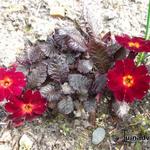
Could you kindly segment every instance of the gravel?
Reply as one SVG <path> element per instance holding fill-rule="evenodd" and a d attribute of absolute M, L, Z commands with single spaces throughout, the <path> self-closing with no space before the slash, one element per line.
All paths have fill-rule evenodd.
<path fill-rule="evenodd" d="M 8 66 L 15 61 L 16 54 L 18 54 L 24 47 L 27 39 L 34 42 L 38 39 L 46 39 L 48 34 L 52 33 L 55 27 L 70 25 L 70 22 L 59 18 L 55 18 L 50 16 L 50 10 L 56 6 L 63 7 L 66 15 L 72 19 L 80 20 L 82 22 L 82 17 L 91 25 L 92 29 L 97 36 L 101 35 L 100 36 L 109 31 L 116 34 L 126 33 L 126 34 L 138 36 L 143 36 L 145 31 L 146 20 L 148 1 L 134 0 L 81 0 L 71 0 L 73 1 L 65 0 L 63 2 L 63 4 L 61 0 L 30 0 L 26 1 L 20 0 L 2 0 L 0 7 L 0 42 L 0 53 L 1 51 L 0 59 L 1 64 Z"/>
<path fill-rule="evenodd" d="M 50 11 L 53 6 L 62 7 L 65 12 L 66 16 L 77 20 L 81 24 L 81 28 L 85 26 L 85 20 L 89 23 L 95 35 L 100 37 L 107 32 L 110 31 L 114 34 L 120 34 L 125 33 L 130 35 L 139 36 L 144 36 L 148 3 L 148 1 L 136 0 L 71 0 L 51 0 L 27 0 L 29 1 L 21 0 L 2 0 L 0 6 L 0 65 L 10 66 L 15 62 L 17 54 L 21 53 L 24 48 L 27 41 L 29 40 L 34 43 L 38 39 L 43 40 L 47 38 L 47 35 L 52 33 L 56 27 L 72 26 L 73 24 L 68 19 L 55 17 L 50 16 Z M 80 137 L 78 134 L 79 133 L 78 129 L 72 130 L 73 134 L 66 137 L 59 133 L 59 125 L 64 123 L 64 120 L 60 123 L 53 124 L 53 128 L 57 128 L 56 129 L 55 133 L 51 132 L 51 128 L 46 127 L 37 123 L 37 125 L 28 124 L 20 129 L 10 129 L 5 131 L 1 130 L 1 135 L 5 135 L 7 131 L 9 136 L 10 140 L 7 141 L 4 137 L 0 139 L 5 143 L 0 145 L 0 149 L 5 149 L 9 150 L 13 149 L 17 149 L 20 137 L 24 134 L 28 134 L 32 135 L 33 145 L 33 149 L 38 150 L 38 146 L 40 150 L 56 149 L 59 150 L 73 149 L 77 139 L 77 147 L 82 145 Z M 86 136 L 83 139 L 84 145 L 88 146 L 87 145 L 86 141 L 89 141 L 87 131 L 83 131 Z M 43 121 L 40 118 L 39 121 Z M 78 128 L 81 130 L 81 127 Z M 11 140 L 13 136 L 13 140 Z"/>

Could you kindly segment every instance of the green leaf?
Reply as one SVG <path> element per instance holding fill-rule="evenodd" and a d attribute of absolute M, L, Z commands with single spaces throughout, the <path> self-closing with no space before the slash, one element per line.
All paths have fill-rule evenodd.
<path fill-rule="evenodd" d="M 136 142 L 135 147 L 134 145 L 135 150 L 142 150 L 142 146 L 140 142 Z"/>
<path fill-rule="evenodd" d="M 146 40 L 150 39 L 150 0 L 149 2 L 148 11 L 147 22 L 146 31 L 145 38 Z"/>
<path fill-rule="evenodd" d="M 148 40 L 150 39 L 150 0 L 149 1 L 148 10 L 147 23 L 146 28 L 145 39 Z M 139 53 L 137 57 L 137 65 L 139 65 L 144 62 L 145 57 L 145 53 L 143 52 L 141 53 Z"/>

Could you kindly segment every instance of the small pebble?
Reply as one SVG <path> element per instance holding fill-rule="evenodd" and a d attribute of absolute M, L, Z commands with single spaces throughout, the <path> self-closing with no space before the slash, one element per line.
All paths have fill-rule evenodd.
<path fill-rule="evenodd" d="M 99 128 L 95 129 L 92 135 L 92 143 L 95 145 L 99 144 L 102 140 L 103 142 L 104 137 L 105 139 L 105 134 L 106 134 L 104 129 L 102 128 Z"/>
<path fill-rule="evenodd" d="M 33 142 L 29 137 L 29 135 L 28 137 L 25 133 L 20 139 L 19 143 L 20 145 L 19 150 L 23 150 L 26 149 L 27 150 L 31 150 L 33 143 Z"/>

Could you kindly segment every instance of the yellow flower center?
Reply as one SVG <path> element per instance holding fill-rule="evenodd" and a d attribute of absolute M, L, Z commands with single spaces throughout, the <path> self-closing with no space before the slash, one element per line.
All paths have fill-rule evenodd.
<path fill-rule="evenodd" d="M 123 85 L 127 86 L 128 87 L 132 87 L 134 83 L 134 81 L 133 76 L 129 75 L 127 75 L 123 77 Z"/>
<path fill-rule="evenodd" d="M 27 113 L 31 113 L 33 109 L 33 105 L 31 104 L 24 104 L 22 108 L 23 110 L 23 112 Z"/>
<path fill-rule="evenodd" d="M 6 77 L 2 80 L 0 80 L 0 86 L 4 87 L 2 88 L 7 88 L 12 85 L 13 82 L 10 78 Z"/>
<path fill-rule="evenodd" d="M 140 47 L 140 44 L 137 42 L 130 42 L 128 43 L 129 47 L 133 47 L 138 48 Z"/>

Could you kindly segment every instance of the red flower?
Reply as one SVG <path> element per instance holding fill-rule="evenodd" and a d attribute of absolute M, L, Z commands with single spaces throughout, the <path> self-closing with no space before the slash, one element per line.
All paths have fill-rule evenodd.
<path fill-rule="evenodd" d="M 150 77 L 148 74 L 147 68 L 143 65 L 142 65 L 138 67 L 135 65 L 133 60 L 129 59 L 124 59 L 126 60 L 121 60 L 117 61 L 113 69 L 109 70 L 108 75 L 108 86 L 111 91 L 113 91 L 115 98 L 120 101 L 132 102 L 136 99 L 142 99 L 148 90 L 149 88 Z"/>
<path fill-rule="evenodd" d="M 140 37 L 132 37 L 132 38 L 127 35 L 122 35 L 124 36 L 115 36 L 116 41 L 121 45 L 126 48 L 132 51 L 137 52 L 150 52 L 150 40 L 146 40 Z"/>
<path fill-rule="evenodd" d="M 30 90 L 28 90 L 19 98 L 15 97 L 11 97 L 10 101 L 7 104 L 6 102 L 5 108 L 7 112 L 12 113 L 8 116 L 13 120 L 13 122 L 18 124 L 18 121 L 20 125 L 20 122 L 23 120 L 31 120 L 36 117 L 42 114 L 43 114 L 46 109 L 47 103 L 46 99 L 42 97 L 39 91 L 36 91 L 34 92 Z"/>
<path fill-rule="evenodd" d="M 21 72 L 16 72 L 15 68 L 12 69 L 0 68 L 0 100 L 1 102 L 4 98 L 8 98 L 11 95 L 19 96 L 21 93 L 23 89 L 26 85 L 26 79 L 23 73 Z"/>

